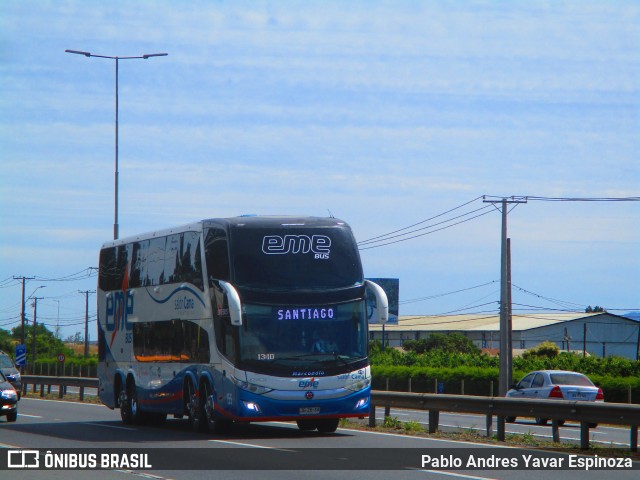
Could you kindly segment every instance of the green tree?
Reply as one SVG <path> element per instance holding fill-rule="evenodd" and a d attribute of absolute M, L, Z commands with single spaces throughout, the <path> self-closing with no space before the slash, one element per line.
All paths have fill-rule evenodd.
<path fill-rule="evenodd" d="M 585 309 L 585 313 L 600 313 L 605 312 L 605 309 L 603 307 L 596 305 L 595 307 L 591 307 L 590 305 Z"/>
<path fill-rule="evenodd" d="M 13 340 L 10 332 L 4 329 L 0 329 L 0 349 L 11 356 L 13 356 L 15 341 Z"/>
<path fill-rule="evenodd" d="M 53 357 L 59 353 L 72 354 L 72 350 L 66 347 L 63 342 L 55 337 L 53 333 L 46 328 L 43 324 L 36 324 L 36 352 L 37 358 L 48 357 Z M 31 364 L 33 357 L 32 347 L 33 343 L 33 325 L 25 325 L 25 343 L 27 347 L 27 361 Z M 22 335 L 22 326 L 12 328 L 12 336 L 15 341 L 21 341 Z"/>

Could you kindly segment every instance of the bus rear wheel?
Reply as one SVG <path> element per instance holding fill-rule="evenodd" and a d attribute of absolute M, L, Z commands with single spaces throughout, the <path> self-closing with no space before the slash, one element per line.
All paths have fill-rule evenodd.
<path fill-rule="evenodd" d="M 136 388 L 134 379 L 127 382 L 126 387 L 120 390 L 119 399 L 121 419 L 126 424 L 138 424 L 142 423 L 142 413 L 138 407 Z"/>
<path fill-rule="evenodd" d="M 186 410 L 189 417 L 189 422 L 193 431 L 204 432 L 208 430 L 203 404 L 200 394 L 191 381 L 188 381 L 186 387 Z"/>
<path fill-rule="evenodd" d="M 204 385 L 203 385 L 201 398 L 203 398 L 204 404 L 204 414 L 209 431 L 216 434 L 227 433 L 231 427 L 231 421 L 215 416 L 215 398 L 212 387 L 208 381 L 205 381 Z"/>

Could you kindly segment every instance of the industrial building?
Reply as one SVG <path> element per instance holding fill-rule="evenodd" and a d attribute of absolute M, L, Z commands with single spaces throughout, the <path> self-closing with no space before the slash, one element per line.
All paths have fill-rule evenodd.
<path fill-rule="evenodd" d="M 615 356 L 638 359 L 640 347 L 640 322 L 629 318 L 605 312 L 601 313 L 583 313 L 560 313 L 544 314 L 538 313 L 514 314 L 512 318 L 512 348 L 516 351 L 529 349 L 545 341 L 553 341 L 563 351 L 587 352 L 591 355 L 600 357 Z M 377 325 L 369 325 L 370 339 L 384 341 L 385 345 L 392 347 L 401 347 L 405 340 L 426 338 L 432 333 L 462 333 L 473 341 L 479 348 L 495 350 L 499 349 L 500 331 L 500 315 L 471 314 L 473 315 L 438 316 L 400 316 L 397 324 Z"/>

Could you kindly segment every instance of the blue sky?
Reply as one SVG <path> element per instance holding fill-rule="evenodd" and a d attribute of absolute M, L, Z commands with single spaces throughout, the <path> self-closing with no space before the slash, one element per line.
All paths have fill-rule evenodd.
<path fill-rule="evenodd" d="M 26 295 L 39 286 L 38 317 L 53 329 L 59 318 L 63 337 L 84 329 L 84 296 L 77 291 L 95 289 L 95 277 L 54 282 L 97 265 L 98 249 L 113 233 L 114 115 L 114 61 L 64 53 L 67 48 L 116 57 L 167 52 L 167 57 L 119 62 L 120 236 L 211 218 L 248 213 L 334 215 L 350 223 L 359 241 L 400 229 L 471 202 L 443 219 L 484 207 L 481 195 L 596 198 L 640 196 L 640 5 L 633 1 L 537 1 L 189 2 L 5 1 L 0 3 L 0 328 L 11 328 L 19 323 L 21 285 L 13 276 L 38 277 L 27 282 Z M 640 202 L 527 202 L 509 213 L 515 308 L 542 312 L 600 304 L 617 314 L 640 309 Z M 414 239 L 361 251 L 367 277 L 400 277 L 401 315 L 498 311 L 501 214 L 495 209 L 475 219 Z M 96 319 L 93 296 L 89 315 Z"/>

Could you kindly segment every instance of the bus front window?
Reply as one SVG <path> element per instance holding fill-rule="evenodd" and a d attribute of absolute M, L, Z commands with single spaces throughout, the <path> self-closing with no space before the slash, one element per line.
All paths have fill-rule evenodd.
<path fill-rule="evenodd" d="M 365 359 L 367 355 L 366 321 L 363 300 L 338 305 L 306 307 L 292 306 L 268 306 L 247 304 L 243 326 L 239 327 L 239 344 L 240 360 L 244 368 L 254 371 L 267 372 L 272 370 L 311 369 L 339 369 L 347 371 L 354 364 Z"/>

